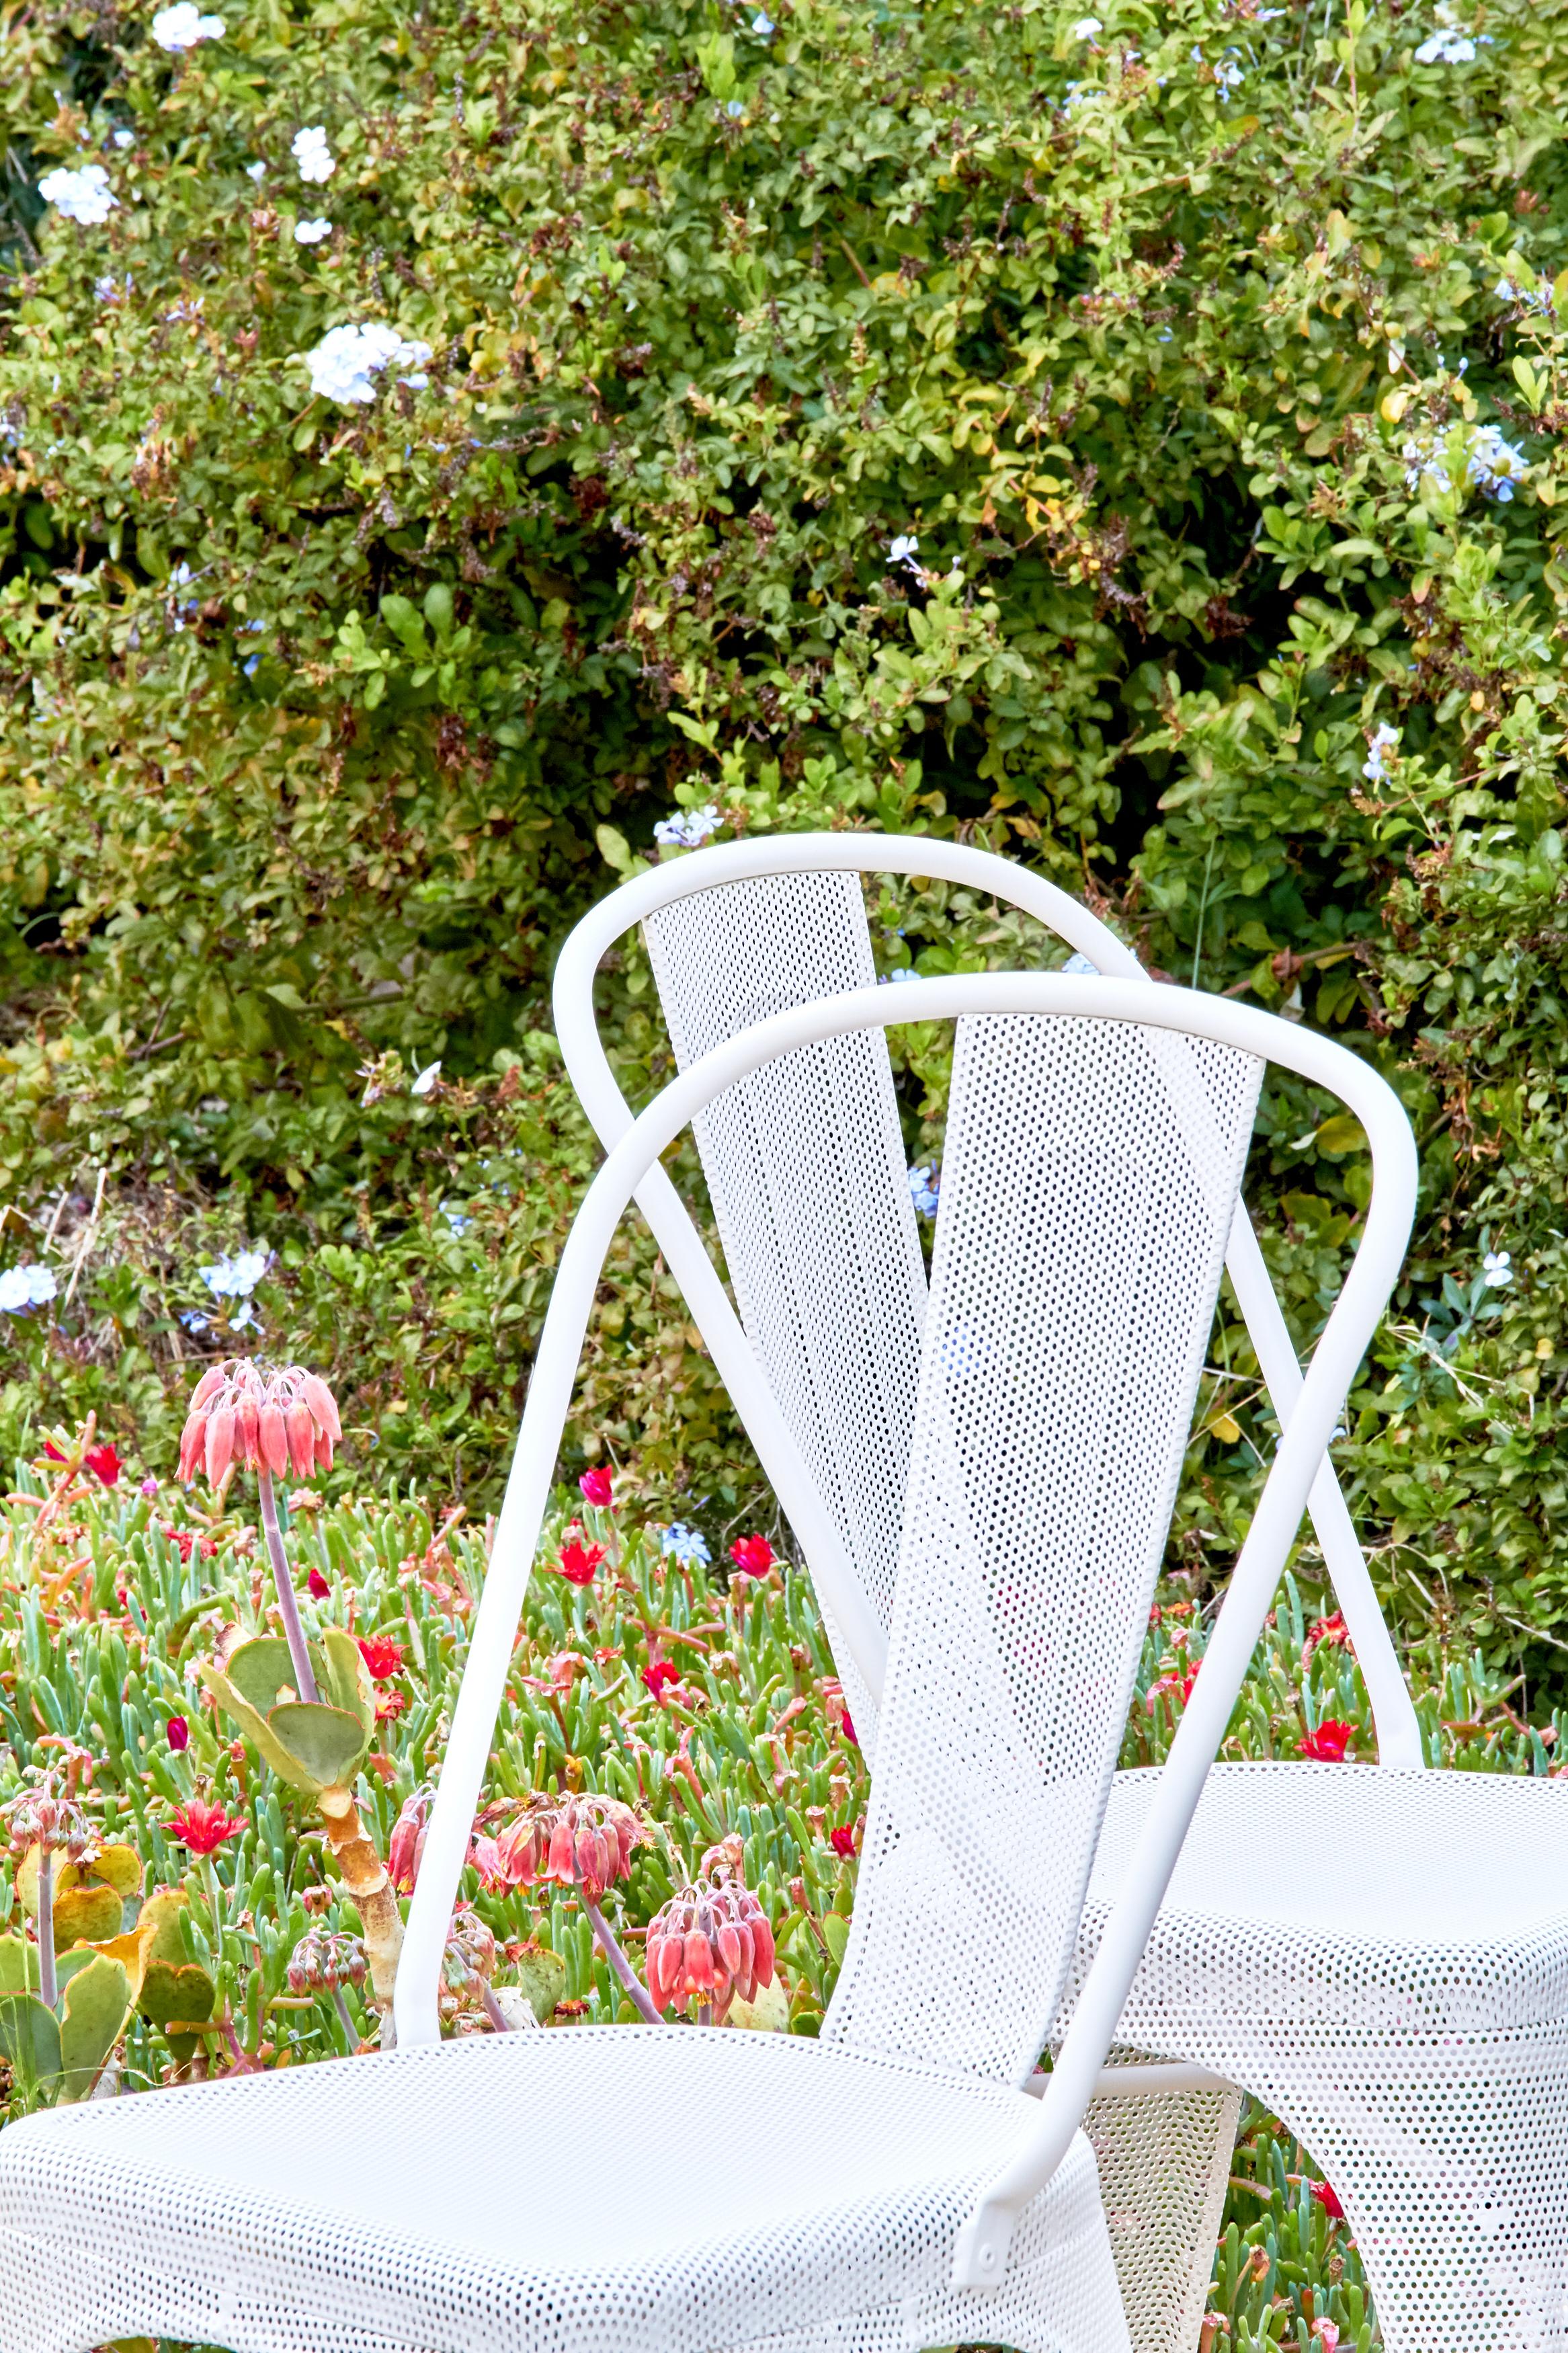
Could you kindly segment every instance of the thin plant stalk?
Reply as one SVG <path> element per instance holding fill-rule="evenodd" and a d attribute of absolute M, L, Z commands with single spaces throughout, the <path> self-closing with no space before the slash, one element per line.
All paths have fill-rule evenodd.
<path fill-rule="evenodd" d="M 599 1907 L 580 1885 L 579 1897 L 601 1949 L 611 1969 L 643 2020 L 649 2024 L 661 2024 L 660 2015 L 625 1953 Z"/>
<path fill-rule="evenodd" d="M 37 1930 L 39 1947 L 39 1978 L 41 2000 L 51 2010 L 58 2000 L 54 1933 L 54 1853 L 47 1844 L 40 1845 L 37 1889 Z"/>
<path fill-rule="evenodd" d="M 261 1521 L 294 1672 L 299 1699 L 313 1705 L 320 1702 L 298 1606 L 290 1570 L 277 1514 L 270 1469 L 263 1463 L 257 1470 Z"/>
<path fill-rule="evenodd" d="M 345 2032 L 351 2052 L 357 2050 L 361 2038 L 341 1987 L 333 1988 L 333 2000 Z"/>

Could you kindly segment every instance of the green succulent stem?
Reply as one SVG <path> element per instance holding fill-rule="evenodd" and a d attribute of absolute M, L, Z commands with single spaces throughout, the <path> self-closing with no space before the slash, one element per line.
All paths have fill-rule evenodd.
<path fill-rule="evenodd" d="M 54 1854 L 45 1843 L 39 1852 L 37 1927 L 39 1952 L 39 1989 L 42 2000 L 50 2010 L 56 2007 L 58 1993 L 54 1939 Z"/>
<path fill-rule="evenodd" d="M 293 1580 L 278 1517 L 270 1470 L 263 1463 L 257 1472 L 262 1529 L 274 1577 L 288 1645 L 294 1668 L 299 1698 L 309 1704 L 319 1704 L 319 1694 L 298 1609 Z"/>
<path fill-rule="evenodd" d="M 599 1907 L 580 1885 L 578 1892 L 583 1907 L 610 1968 L 646 2022 L 656 2025 L 661 2022 L 658 2012 Z"/>

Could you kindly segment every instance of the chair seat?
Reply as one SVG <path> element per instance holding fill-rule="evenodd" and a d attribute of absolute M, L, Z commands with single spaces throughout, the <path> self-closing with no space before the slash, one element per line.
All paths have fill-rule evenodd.
<path fill-rule="evenodd" d="M 1568 1790 L 1551 1781 L 1506 1776 L 1306 1763 L 1223 1765 L 1212 1769 L 1121 2020 L 1118 2039 L 1143 2051 L 1203 2061 L 1257 2085 L 1247 2054 L 1300 2046 L 1304 2035 L 1343 2054 L 1421 2050 L 1461 2037 L 1529 2033 L 1568 2017 Z M 1116 1776 L 1072 1973 L 1076 1985 L 1091 1957 L 1159 1779 L 1154 1770 Z"/>
<path fill-rule="evenodd" d="M 673 2026 L 583 2028 L 482 2038 L 89 2104 L 33 2117 L 0 2134 L 0 2342 L 12 2353 L 80 2353 L 109 2337 L 146 2332 L 213 2342 L 240 2353 L 707 2353 L 731 2347 L 910 2348 L 995 2332 L 1041 2353 L 1125 2353 L 1126 2337 L 1091 2152 L 1082 2135 L 1029 2218 L 1002 2296 L 979 2298 L 949 2286 L 953 2240 L 977 2190 L 1038 2113 L 1023 2093 L 795 2038 Z"/>

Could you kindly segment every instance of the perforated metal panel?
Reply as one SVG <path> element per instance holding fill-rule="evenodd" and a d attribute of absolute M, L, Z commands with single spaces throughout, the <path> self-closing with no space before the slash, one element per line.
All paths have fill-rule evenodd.
<path fill-rule="evenodd" d="M 853 2046 L 926 2053 L 933 2063 L 1022 2083 L 1046 2041 L 1068 1964 L 1169 1522 L 1261 1073 L 1255 1058 L 1194 1040 L 1173 1073 L 1144 1029 L 1115 1022 L 1025 1017 L 963 1021 L 958 1029 L 921 1384 L 875 1778 L 847 1957 L 823 2032 Z"/>
<path fill-rule="evenodd" d="M 1025 2353 L 1124 2353 L 1127 2344 L 1091 2151 L 1080 2134 L 1049 2190 L 1028 2210 L 1004 2294 L 986 2298 L 949 2286 L 954 2235 L 975 2195 L 1034 2122 L 1034 2105 L 1021 2094 L 781 2037 L 726 2030 L 621 2027 L 498 2036 L 63 2109 L 0 2133 L 0 2346 L 5 2353 L 85 2353 L 106 2339 L 149 2332 L 254 2353 L 715 2353 L 743 2346 L 787 2353 L 901 2353 L 996 2332 Z"/>
<path fill-rule="evenodd" d="M 1561 2353 L 1568 2327 L 1568 1794 L 1560 1784 L 1493 1775 L 1301 1764 L 1218 1766 L 1211 1774 L 1121 2024 L 1121 2035 L 1144 2052 L 1195 2061 L 1244 2084 L 1284 2119 L 1332 2182 L 1366 2263 L 1385 2346 L 1401 2353 Z M 1072 1982 L 1081 1983 L 1110 1904 L 1124 1878 L 1156 1774 L 1119 1775 L 1097 1861 Z"/>
<path fill-rule="evenodd" d="M 1199 2342 L 1239 2117 L 1240 2095 L 1237 2092 L 1194 2092 L 1100 2098 L 1090 2103 L 1084 2126 L 1095 2153 L 1115 2263 L 1132 2344 L 1139 2353 L 1184 2353 Z"/>
<path fill-rule="evenodd" d="M 694 1126 L 742 1321 L 882 1626 L 890 1619 L 926 1287 L 887 1048 L 881 1032 L 859 1032 L 784 1057 L 718 1098 Z M 759 1020 L 807 1000 L 874 985 L 876 976 L 858 877 L 848 872 L 762 878 L 693 893 L 650 918 L 645 934 L 679 1068 Z M 841 1641 L 834 1649 L 860 1740 L 873 1756 L 877 1715 Z"/>

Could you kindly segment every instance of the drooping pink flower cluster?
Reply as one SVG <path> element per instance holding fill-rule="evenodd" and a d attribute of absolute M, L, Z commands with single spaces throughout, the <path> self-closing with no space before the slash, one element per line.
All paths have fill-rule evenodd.
<path fill-rule="evenodd" d="M 397 1894 L 413 1894 L 426 1842 L 431 1799 L 428 1788 L 418 1788 L 405 1799 L 389 1840 L 387 1869 Z"/>
<path fill-rule="evenodd" d="M 715 2022 L 721 2022 L 733 1999 L 751 2000 L 758 1989 L 772 1984 L 774 1971 L 774 1947 L 771 1927 L 759 1900 L 728 1863 L 721 1863 L 674 1894 L 655 1916 L 647 1931 L 645 1976 L 657 2008 L 710 2006 Z"/>
<path fill-rule="evenodd" d="M 329 1931 L 314 1924 L 295 1947 L 287 1965 L 287 1981 L 295 1994 L 323 1989 L 336 1991 L 342 1985 L 362 1986 L 368 1973 L 368 1960 L 363 1940 L 357 1936 Z"/>
<path fill-rule="evenodd" d="M 649 1833 L 631 1808 L 618 1800 L 595 1794 L 533 1800 L 527 1811 L 494 1838 L 480 1836 L 474 1842 L 474 1861 L 487 1887 L 494 1891 L 547 1882 L 577 1887 L 589 1901 L 596 1905 L 607 1888 L 628 1876 L 633 1851 L 649 1841 Z"/>
<path fill-rule="evenodd" d="M 337 1405 L 325 1382 L 300 1366 L 276 1367 L 254 1359 L 234 1358 L 210 1367 L 196 1386 L 181 1440 L 179 1478 L 187 1482 L 204 1470 L 215 1487 L 233 1461 L 281 1477 L 308 1478 L 314 1470 L 331 1469 L 333 1445 L 342 1438 Z"/>
<path fill-rule="evenodd" d="M 47 1776 L 0 1807 L 0 1831 L 12 1859 L 20 1862 L 34 1846 L 45 1854 L 64 1852 L 68 1862 L 80 1863 L 95 1852 L 99 1842 L 95 1831 L 72 1796 L 57 1794 L 52 1777 Z"/>

